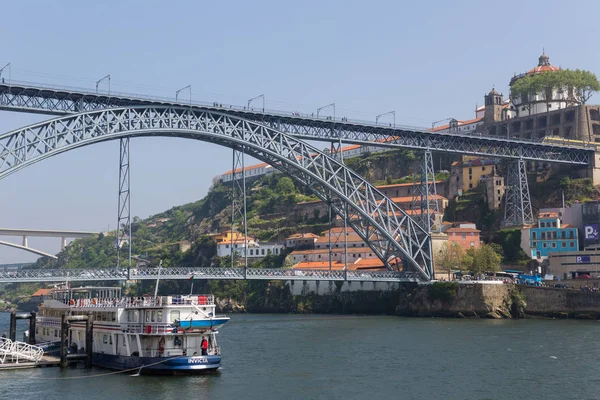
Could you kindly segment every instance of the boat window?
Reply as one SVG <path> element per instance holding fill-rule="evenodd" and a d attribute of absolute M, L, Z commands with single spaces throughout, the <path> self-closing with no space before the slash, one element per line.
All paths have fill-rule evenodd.
<path fill-rule="evenodd" d="M 113 343 L 112 335 L 109 335 L 109 344 L 112 345 Z"/>
<path fill-rule="evenodd" d="M 133 311 L 128 311 L 127 320 L 128 322 L 132 322 L 133 318 Z"/>
<path fill-rule="evenodd" d="M 157 320 L 158 322 L 162 322 L 162 311 L 158 311 L 157 314 Z"/>
<path fill-rule="evenodd" d="M 138 310 L 134 310 L 133 313 L 133 322 L 139 322 L 139 312 Z"/>
<path fill-rule="evenodd" d="M 54 334 L 55 337 L 58 337 L 58 330 L 55 329 Z"/>
<path fill-rule="evenodd" d="M 114 322 L 116 321 L 116 312 L 112 312 L 111 315 L 111 321 Z"/>
<path fill-rule="evenodd" d="M 145 313 L 145 322 L 150 322 L 150 316 L 151 312 L 148 310 L 146 310 Z"/>
<path fill-rule="evenodd" d="M 151 313 L 151 322 L 155 322 L 156 320 L 156 311 L 153 310 Z"/>
<path fill-rule="evenodd" d="M 103 321 L 107 321 L 107 314 L 106 312 L 102 312 L 101 315 L 101 320 Z"/>
<path fill-rule="evenodd" d="M 108 343 L 108 337 L 107 335 L 103 335 L 103 342 L 104 344 Z"/>
<path fill-rule="evenodd" d="M 180 311 L 178 310 L 172 310 L 170 316 L 170 318 L 171 322 L 175 322 L 174 321 L 179 319 L 180 317 Z"/>

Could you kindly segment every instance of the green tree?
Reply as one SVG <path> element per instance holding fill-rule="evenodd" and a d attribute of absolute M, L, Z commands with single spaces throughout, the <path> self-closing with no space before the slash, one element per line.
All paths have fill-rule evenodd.
<path fill-rule="evenodd" d="M 451 271 L 457 269 L 461 269 L 461 268 L 465 254 L 464 250 L 457 243 L 453 243 L 445 242 L 442 246 L 437 257 L 436 264 L 436 268 L 439 268 L 440 270 L 448 273 L 448 279 L 450 279 L 450 275 Z"/>
<path fill-rule="evenodd" d="M 472 269 L 474 273 L 478 274 L 488 272 L 494 272 L 499 270 L 500 268 L 502 258 L 500 254 L 490 245 L 486 244 L 482 244 L 480 248 L 474 250 Z"/>

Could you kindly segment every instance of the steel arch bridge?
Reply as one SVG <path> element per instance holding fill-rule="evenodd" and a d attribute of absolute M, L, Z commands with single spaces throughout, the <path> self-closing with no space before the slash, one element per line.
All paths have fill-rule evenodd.
<path fill-rule="evenodd" d="M 316 196 L 331 205 L 333 211 L 347 222 L 370 247 L 390 271 L 400 271 L 407 279 L 428 280 L 433 279 L 433 266 L 429 234 L 404 211 L 386 197 L 362 177 L 316 148 L 299 139 L 256 122 L 219 112 L 179 107 L 160 106 L 154 107 L 141 106 L 101 110 L 69 115 L 35 124 L 0 135 L 0 179 L 49 157 L 84 146 L 115 139 L 145 136 L 167 136 L 201 140 L 232 148 L 270 164 L 309 188 Z"/>

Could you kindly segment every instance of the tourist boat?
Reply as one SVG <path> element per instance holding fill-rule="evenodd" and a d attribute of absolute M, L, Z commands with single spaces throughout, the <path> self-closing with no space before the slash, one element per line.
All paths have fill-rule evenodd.
<path fill-rule="evenodd" d="M 230 318 L 216 315 L 213 295 L 189 295 L 122 297 L 120 287 L 68 287 L 55 290 L 52 299 L 47 299 L 40 305 L 36 321 L 36 343 L 60 342 L 61 315 L 91 315 L 93 322 L 93 365 L 118 370 L 136 370 L 140 373 L 175 374 L 191 374 L 215 371 L 221 366 L 220 350 L 216 338 L 218 331 Z M 67 338 L 70 352 L 85 353 L 85 322 L 75 321 L 70 324 Z M 203 353 L 201 346 L 204 339 L 208 342 L 208 349 Z"/>

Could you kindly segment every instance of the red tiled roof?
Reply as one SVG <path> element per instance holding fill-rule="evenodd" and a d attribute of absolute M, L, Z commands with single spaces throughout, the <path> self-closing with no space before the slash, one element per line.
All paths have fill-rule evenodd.
<path fill-rule="evenodd" d="M 481 232 L 480 230 L 472 228 L 451 228 L 446 231 L 447 232 L 457 232 L 461 233 L 474 232 Z"/>
<path fill-rule="evenodd" d="M 43 296 L 48 295 L 52 293 L 54 289 L 51 288 L 47 289 L 41 288 L 43 289 L 39 289 L 34 293 L 30 296 Z"/>

